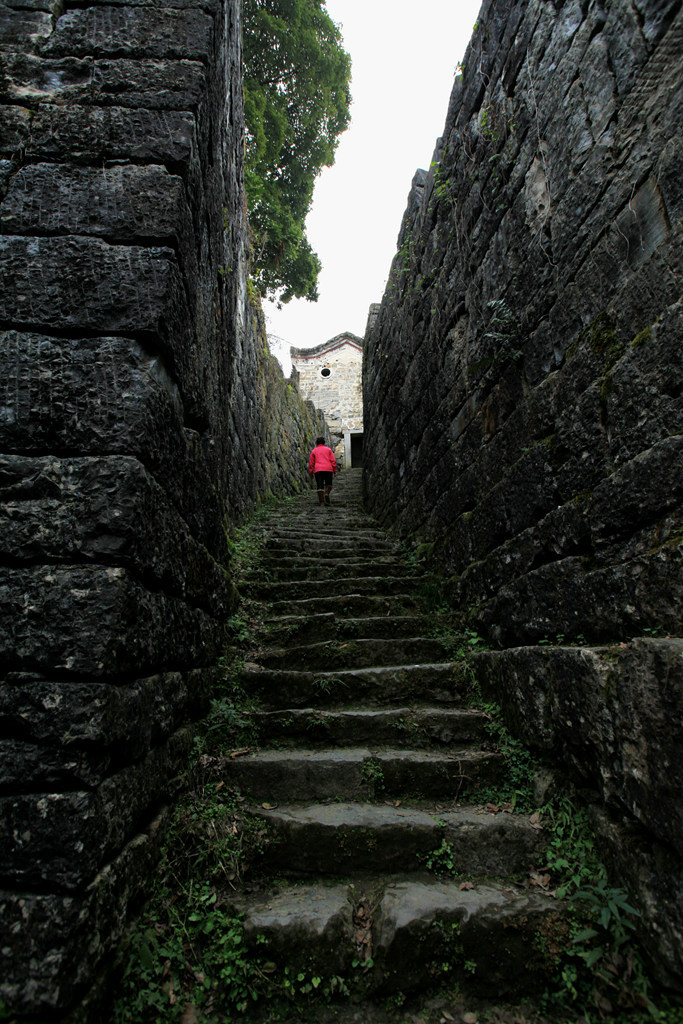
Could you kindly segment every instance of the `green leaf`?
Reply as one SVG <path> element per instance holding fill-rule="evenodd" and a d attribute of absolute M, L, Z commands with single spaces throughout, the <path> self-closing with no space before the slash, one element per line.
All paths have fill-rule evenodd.
<path fill-rule="evenodd" d="M 600 947 L 580 954 L 581 957 L 589 968 L 593 967 L 603 956 L 603 951 Z"/>

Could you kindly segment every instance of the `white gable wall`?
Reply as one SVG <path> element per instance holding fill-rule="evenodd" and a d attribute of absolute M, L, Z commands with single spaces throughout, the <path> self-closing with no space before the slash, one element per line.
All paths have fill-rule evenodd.
<path fill-rule="evenodd" d="M 342 342 L 318 354 L 303 357 L 292 353 L 292 364 L 299 375 L 298 386 L 304 399 L 309 399 L 324 412 L 330 432 L 341 436 L 344 431 L 363 431 L 362 404 L 362 352 L 356 345 L 349 342 Z M 324 369 L 330 373 L 324 374 Z"/>

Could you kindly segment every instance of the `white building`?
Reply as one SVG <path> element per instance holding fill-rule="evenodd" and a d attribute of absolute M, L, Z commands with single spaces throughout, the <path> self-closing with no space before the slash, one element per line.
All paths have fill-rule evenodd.
<path fill-rule="evenodd" d="M 328 427 L 332 436 L 335 453 L 346 467 L 362 466 L 363 413 L 362 402 L 362 364 L 363 342 L 361 338 L 349 332 L 345 332 L 320 345 L 305 349 L 291 347 L 292 374 L 304 399 L 312 401 L 325 415 Z"/>

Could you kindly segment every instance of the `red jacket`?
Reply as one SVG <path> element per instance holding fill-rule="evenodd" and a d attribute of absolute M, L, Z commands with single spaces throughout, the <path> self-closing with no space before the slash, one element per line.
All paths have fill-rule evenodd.
<path fill-rule="evenodd" d="M 309 473 L 326 471 L 336 473 L 337 467 L 335 456 L 332 450 L 328 447 L 324 445 L 317 445 L 311 452 L 309 460 Z"/>

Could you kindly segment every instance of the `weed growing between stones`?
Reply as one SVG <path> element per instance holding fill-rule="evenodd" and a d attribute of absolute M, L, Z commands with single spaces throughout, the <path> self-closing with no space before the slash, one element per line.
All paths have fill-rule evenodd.
<path fill-rule="evenodd" d="M 551 980 L 544 1001 L 548 1009 L 571 1011 L 586 1022 L 596 1019 L 628 1014 L 631 1021 L 649 1020 L 674 1021 L 668 1011 L 657 1009 L 652 998 L 652 988 L 635 935 L 638 911 L 631 906 L 623 889 L 610 886 L 605 867 L 598 854 L 596 839 L 590 826 L 586 809 L 577 807 L 568 796 L 562 796 L 539 810 L 540 819 L 551 837 L 538 874 L 534 876 L 544 888 L 553 887 L 558 898 L 569 898 L 571 913 L 552 930 L 537 933 L 536 947 L 544 954 L 551 973 Z"/>
<path fill-rule="evenodd" d="M 428 870 L 438 876 L 453 876 L 458 873 L 456 863 L 456 859 L 452 844 L 443 839 L 439 847 L 425 854 L 418 854 L 418 859 L 422 861 Z"/>
<path fill-rule="evenodd" d="M 239 682 L 244 655 L 253 636 L 253 610 L 245 601 L 227 623 L 231 649 L 218 663 L 218 681 L 205 724 L 197 736 L 186 776 L 186 795 L 174 811 L 151 893 L 123 952 L 124 962 L 110 1024 L 159 1024 L 176 1021 L 202 1023 L 226 1019 L 232 1008 L 242 1013 L 271 983 L 265 966 L 246 951 L 241 920 L 230 903 L 230 896 L 248 875 L 253 860 L 263 852 L 270 839 L 267 823 L 244 815 L 241 795 L 225 785 L 220 775 L 224 752 L 239 754 L 254 744 L 257 735 L 248 717 L 256 702 L 245 693 Z M 235 576 L 257 565 L 260 548 L 253 532 L 245 528 L 228 542 Z"/>
<path fill-rule="evenodd" d="M 337 677 L 331 677 L 319 676 L 314 679 L 312 683 L 312 689 L 317 698 L 330 697 L 335 693 L 348 689 L 348 684 Z"/>
<path fill-rule="evenodd" d="M 349 995 L 348 978 L 323 976 L 304 965 L 277 965 L 247 947 L 240 915 L 233 905 L 234 894 L 250 882 L 253 865 L 272 842 L 269 824 L 244 814 L 242 795 L 223 784 L 220 752 L 238 750 L 251 733 L 244 720 L 250 703 L 234 682 L 235 662 L 225 668 L 227 693 L 215 700 L 204 732 L 198 740 L 188 774 L 187 795 L 174 812 L 152 893 L 128 941 L 110 1024 L 220 1024 L 268 1004 L 277 1018 L 277 1006 L 302 1008 L 311 1002 Z"/>
<path fill-rule="evenodd" d="M 245 878 L 252 861 L 270 841 L 265 823 L 243 816 L 238 795 L 226 788 L 220 778 L 220 759 L 201 753 L 194 768 L 192 784 L 186 798 L 176 810 L 168 834 L 152 895 L 131 937 L 111 1024 L 144 1024 L 189 1019 L 198 1022 L 217 1020 L 214 1012 L 229 1006 L 242 1011 L 259 995 L 267 979 L 260 961 L 249 957 L 245 949 L 241 922 L 226 896 Z"/>
<path fill-rule="evenodd" d="M 511 811 L 531 812 L 535 807 L 534 792 L 534 780 L 540 765 L 528 749 L 518 740 L 514 738 L 504 723 L 500 706 L 490 703 L 481 703 L 481 708 L 487 716 L 485 730 L 494 749 L 502 755 L 504 767 L 504 779 L 496 788 L 483 791 L 481 797 L 483 801 L 507 805 Z"/>
<path fill-rule="evenodd" d="M 544 827 L 552 836 L 543 857 L 543 869 L 550 874 L 556 886 L 558 897 L 571 896 L 586 885 L 603 881 L 606 877 L 606 870 L 597 853 L 595 837 L 590 826 L 586 809 L 577 807 L 568 796 L 562 796 L 540 809 Z"/>
<path fill-rule="evenodd" d="M 425 940 L 436 945 L 438 954 L 430 964 L 428 969 L 430 974 L 433 978 L 444 978 L 460 968 L 470 974 L 476 973 L 476 964 L 474 960 L 466 959 L 461 934 L 461 922 L 449 922 L 436 919 L 432 923 L 428 932 L 425 936 Z"/>
<path fill-rule="evenodd" d="M 549 981 L 541 1006 L 556 1019 L 586 1022 L 609 1018 L 635 1023 L 654 1019 L 666 1024 L 679 1024 L 678 1008 L 656 1008 L 652 987 L 636 937 L 638 912 L 630 903 L 626 891 L 609 884 L 586 809 L 575 805 L 566 794 L 535 810 L 531 821 L 550 835 L 547 849 L 541 854 L 538 870 L 530 872 L 528 884 L 568 902 L 568 909 L 543 921 L 536 935 L 535 947 Z M 531 754 L 508 733 L 495 706 L 486 705 L 490 731 L 506 759 L 507 779 L 501 787 L 481 793 L 482 799 L 509 812 L 533 809 L 533 779 L 537 766 Z M 444 838 L 438 847 L 420 857 L 426 869 L 439 877 L 461 878 L 453 845 Z M 444 957 L 441 969 L 449 962 Z"/>
<path fill-rule="evenodd" d="M 382 792 L 385 787 L 384 773 L 380 762 L 374 758 L 369 758 L 364 760 L 361 768 L 361 776 L 363 783 L 369 787 L 373 792 L 378 793 Z"/>

